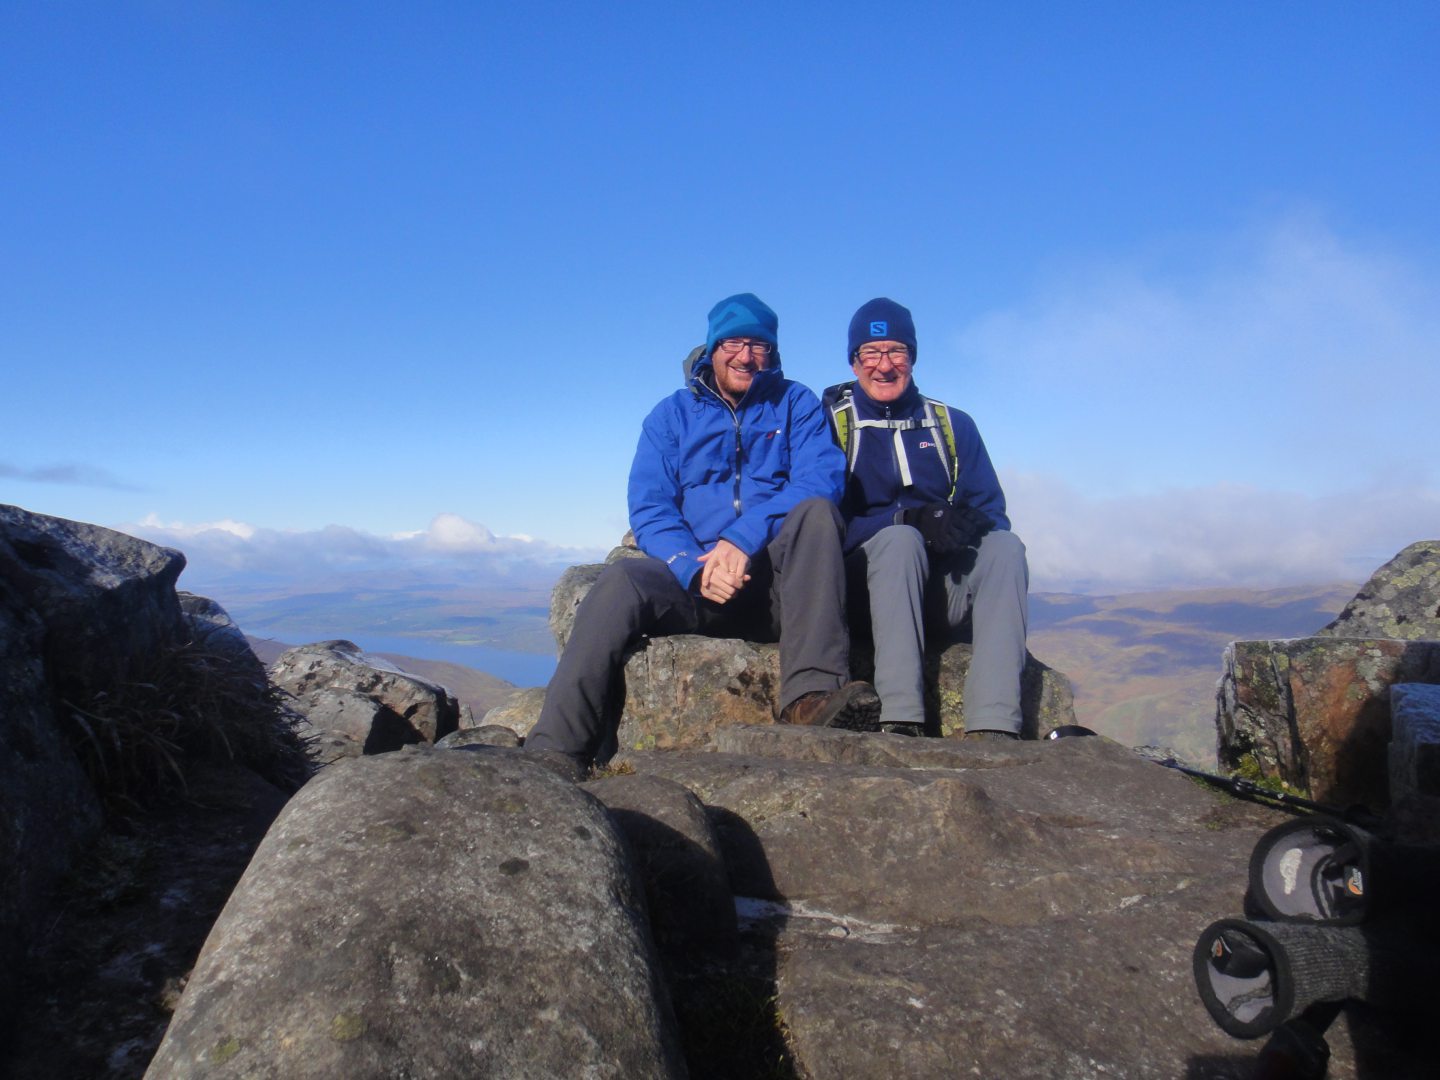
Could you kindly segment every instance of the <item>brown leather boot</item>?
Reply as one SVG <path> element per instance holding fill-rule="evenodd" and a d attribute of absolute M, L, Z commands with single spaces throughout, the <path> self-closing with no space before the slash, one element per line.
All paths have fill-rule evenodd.
<path fill-rule="evenodd" d="M 872 685 L 862 681 L 854 681 L 833 692 L 812 691 L 801 696 L 784 709 L 780 717 L 782 723 L 809 726 L 842 728 L 857 731 L 878 731 L 881 702 Z"/>

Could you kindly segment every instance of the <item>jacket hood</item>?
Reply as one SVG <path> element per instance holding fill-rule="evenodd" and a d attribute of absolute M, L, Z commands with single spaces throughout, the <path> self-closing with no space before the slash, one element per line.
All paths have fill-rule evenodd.
<path fill-rule="evenodd" d="M 685 385 L 695 388 L 700 378 L 705 372 L 713 370 L 713 357 L 706 345 L 697 345 L 686 357 L 682 364 L 683 380 Z M 784 378 L 780 353 L 777 347 L 773 352 L 767 365 L 756 377 L 757 383 L 764 384 L 770 382 L 772 373 L 776 378 Z"/>

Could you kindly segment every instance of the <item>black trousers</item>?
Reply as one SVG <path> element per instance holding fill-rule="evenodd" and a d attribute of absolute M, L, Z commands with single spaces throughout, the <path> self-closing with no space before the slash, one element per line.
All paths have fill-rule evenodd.
<path fill-rule="evenodd" d="M 775 540 L 751 560 L 751 581 L 727 604 L 716 604 L 684 589 L 664 562 L 650 557 L 621 559 L 607 566 L 579 606 L 571 636 L 549 684 L 540 718 L 526 740 L 526 748 L 559 750 L 590 762 L 613 744 L 624 658 L 640 637 L 688 633 L 779 642 L 781 666 L 780 709 L 807 692 L 837 690 L 848 678 L 849 639 L 845 618 L 845 574 L 841 544 L 844 524 L 833 502 L 818 498 L 799 503 L 786 517 Z"/>

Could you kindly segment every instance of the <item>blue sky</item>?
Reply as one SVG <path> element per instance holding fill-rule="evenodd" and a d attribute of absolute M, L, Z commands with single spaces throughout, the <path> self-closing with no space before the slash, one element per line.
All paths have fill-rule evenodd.
<path fill-rule="evenodd" d="M 704 4 L 45 3 L 8 0 L 0 11 L 0 355 L 8 405 L 0 441 L 0 502 L 142 532 L 187 550 L 201 579 L 222 563 L 262 570 L 286 550 L 295 575 L 346 561 L 362 546 L 377 567 L 413 559 L 572 561 L 624 532 L 624 480 L 642 416 L 671 389 L 715 299 L 751 289 L 779 311 L 786 373 L 817 388 L 845 378 L 844 326 L 861 301 L 890 294 L 916 313 L 920 387 L 975 416 L 1003 478 L 1039 588 L 1070 589 L 1357 579 L 1411 540 L 1440 535 L 1435 404 L 1440 397 L 1440 6 L 1432 3 Z"/>

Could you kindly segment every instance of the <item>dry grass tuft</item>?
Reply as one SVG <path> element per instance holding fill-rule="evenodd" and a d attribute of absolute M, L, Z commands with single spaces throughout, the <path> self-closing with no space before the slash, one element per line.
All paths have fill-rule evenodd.
<path fill-rule="evenodd" d="M 160 652 L 125 678 L 83 700 L 62 702 L 70 739 L 92 783 L 108 805 L 142 806 L 162 797 L 187 790 L 190 773 L 196 764 L 233 762 L 248 767 L 285 791 L 294 791 L 309 777 L 312 768 L 297 728 L 298 716 L 288 704 L 288 696 L 269 683 L 258 663 L 230 648 L 214 648 L 201 641 L 190 641 Z"/>

